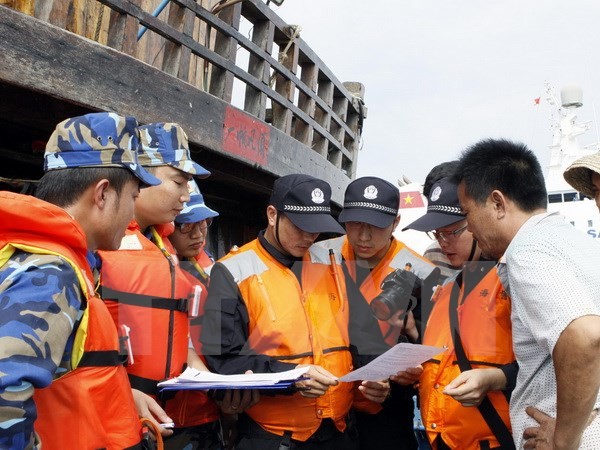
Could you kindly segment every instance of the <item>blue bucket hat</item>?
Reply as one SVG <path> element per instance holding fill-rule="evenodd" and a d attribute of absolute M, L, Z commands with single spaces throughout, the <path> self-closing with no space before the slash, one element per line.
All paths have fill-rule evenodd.
<path fill-rule="evenodd" d="M 196 223 L 206 219 L 218 216 L 219 213 L 206 206 L 204 199 L 197 184 L 194 180 L 190 180 L 188 184 L 190 195 L 190 200 L 185 204 L 183 209 L 179 215 L 175 218 L 175 222 L 179 224 L 188 223 Z"/>
<path fill-rule="evenodd" d="M 211 173 L 191 159 L 187 135 L 177 123 L 154 123 L 138 127 L 140 135 L 141 151 L 139 157 L 140 164 L 146 167 L 151 166 L 159 166 L 168 165 L 187 173 L 202 178 L 207 178 Z"/>
<path fill-rule="evenodd" d="M 146 185 L 160 185 L 160 180 L 146 171 L 138 162 L 139 134 L 137 130 L 138 123 L 134 117 L 118 115 L 114 113 L 102 112 L 88 114 L 64 120 L 57 125 L 46 146 L 44 157 L 44 171 L 81 167 L 122 167 L 129 170 Z"/>

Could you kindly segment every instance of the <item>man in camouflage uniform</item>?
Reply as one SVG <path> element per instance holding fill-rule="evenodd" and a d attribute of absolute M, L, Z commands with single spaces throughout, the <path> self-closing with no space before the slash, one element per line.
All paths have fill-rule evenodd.
<path fill-rule="evenodd" d="M 92 250 L 117 248 L 133 212 L 140 185 L 155 185 L 161 182 L 145 171 L 137 162 L 138 135 L 136 119 L 109 113 L 95 113 L 66 120 L 58 124 L 46 147 L 44 176 L 40 181 L 35 198 L 7 192 L 0 192 L 0 368 L 0 448 L 37 448 L 42 440 L 44 449 L 123 448 L 138 448 L 141 438 L 141 427 L 125 371 L 118 359 L 118 335 L 103 304 L 94 294 L 92 270 L 90 264 Z"/>
<path fill-rule="evenodd" d="M 211 173 L 191 159 L 186 133 L 177 123 L 154 123 L 139 127 L 142 152 L 138 162 L 162 181 L 161 185 L 144 190 L 135 205 L 135 220 L 130 223 L 118 251 L 100 252 L 102 266 L 100 287 L 102 296 L 118 326 L 127 325 L 130 329 L 131 345 L 135 362 L 127 367 L 131 386 L 155 397 L 173 419 L 174 425 L 173 435 L 165 440 L 165 449 L 214 449 L 219 447 L 217 434 L 220 414 L 218 406 L 201 391 L 179 391 L 173 396 L 159 394 L 156 384 L 162 379 L 179 376 L 186 365 L 201 370 L 208 370 L 189 342 L 188 308 L 196 290 L 194 285 L 181 269 L 176 253 L 169 240 L 174 228 L 173 221 L 190 199 L 188 182 L 192 177 L 207 178 Z"/>

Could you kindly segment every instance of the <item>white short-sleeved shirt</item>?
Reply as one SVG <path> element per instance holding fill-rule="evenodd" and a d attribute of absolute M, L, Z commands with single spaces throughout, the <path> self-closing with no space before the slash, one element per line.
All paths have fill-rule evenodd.
<path fill-rule="evenodd" d="M 522 435 L 525 428 L 538 424 L 525 413 L 526 406 L 534 406 L 552 417 L 556 417 L 556 379 L 551 354 L 562 332 L 574 319 L 587 315 L 600 315 L 600 243 L 579 231 L 557 214 L 544 213 L 531 217 L 519 230 L 499 262 L 498 273 L 512 300 L 513 345 L 519 368 L 516 386 L 511 398 L 510 411 L 513 434 L 518 449 L 523 447 Z M 596 419 L 585 431 L 580 449 L 600 449 L 600 419 Z M 600 399 L 596 399 L 596 407 L 600 407 Z"/>

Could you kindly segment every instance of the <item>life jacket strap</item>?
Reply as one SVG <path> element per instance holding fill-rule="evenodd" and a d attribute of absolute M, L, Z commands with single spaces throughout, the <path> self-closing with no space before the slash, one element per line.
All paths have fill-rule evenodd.
<path fill-rule="evenodd" d="M 107 351 L 85 351 L 77 367 L 102 367 L 119 366 L 124 364 L 128 356 L 119 354 L 119 352 L 115 350 L 109 350 Z"/>
<path fill-rule="evenodd" d="M 146 307 L 156 309 L 160 309 L 172 311 L 187 312 L 188 310 L 188 299 L 180 298 L 181 299 L 159 297 L 147 295 L 124 292 L 115 290 L 101 285 L 99 289 L 99 294 L 102 299 L 135 306 Z"/>
<path fill-rule="evenodd" d="M 145 394 L 157 396 L 158 394 L 158 389 L 157 385 L 158 381 L 151 379 L 138 376 L 132 374 L 128 374 L 129 379 L 132 389 L 135 389 L 145 393 Z"/>

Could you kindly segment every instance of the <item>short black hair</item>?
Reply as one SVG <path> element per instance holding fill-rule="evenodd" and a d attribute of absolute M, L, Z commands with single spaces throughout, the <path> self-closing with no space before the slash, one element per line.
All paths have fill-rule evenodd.
<path fill-rule="evenodd" d="M 35 196 L 40 199 L 64 208 L 73 205 L 81 196 L 88 187 L 103 179 L 107 179 L 114 190 L 119 195 L 127 182 L 137 179 L 133 173 L 125 168 L 115 167 L 77 167 L 73 168 L 58 169 L 47 171 L 40 180 L 35 192 Z"/>
<path fill-rule="evenodd" d="M 428 174 L 423 185 L 423 195 L 429 199 L 431 189 L 435 183 L 444 178 L 451 177 L 454 173 L 458 165 L 458 160 L 454 160 L 441 163 L 433 167 Z"/>
<path fill-rule="evenodd" d="M 499 190 L 518 205 L 524 212 L 531 212 L 537 209 L 547 207 L 547 193 L 542 170 L 538 160 L 533 152 L 524 144 L 502 139 L 487 139 L 478 142 L 465 150 L 460 157 L 458 166 L 451 180 L 457 184 L 463 183 L 467 194 L 478 203 L 484 203 L 493 190 Z"/>

